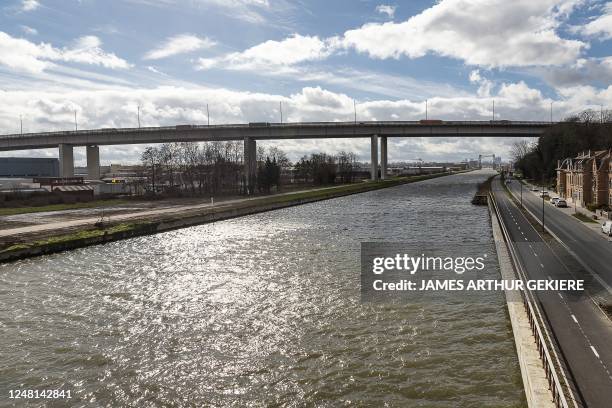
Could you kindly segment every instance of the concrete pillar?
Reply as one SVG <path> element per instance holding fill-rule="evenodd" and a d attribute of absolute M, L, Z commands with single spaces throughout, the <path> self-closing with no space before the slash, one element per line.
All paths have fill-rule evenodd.
<path fill-rule="evenodd" d="M 381 179 L 384 180 L 386 179 L 387 167 L 387 137 L 383 135 L 380 139 L 381 161 L 380 160 L 381 166 Z"/>
<path fill-rule="evenodd" d="M 95 145 L 92 146 L 87 146 L 86 151 L 87 165 L 88 179 L 93 180 L 100 180 L 100 164 L 99 147 Z"/>
<path fill-rule="evenodd" d="M 257 168 L 256 155 L 256 140 L 252 138 L 246 137 L 244 139 L 244 150 L 243 154 L 244 158 L 244 166 L 245 180 L 248 194 L 253 194 L 255 190 Z"/>
<path fill-rule="evenodd" d="M 74 177 L 74 168 L 73 149 L 73 145 L 63 144 L 59 144 L 59 157 L 60 167 L 59 176 L 63 178 Z"/>
<path fill-rule="evenodd" d="M 377 181 L 378 179 L 378 135 L 372 135 L 371 138 L 371 181 Z"/>

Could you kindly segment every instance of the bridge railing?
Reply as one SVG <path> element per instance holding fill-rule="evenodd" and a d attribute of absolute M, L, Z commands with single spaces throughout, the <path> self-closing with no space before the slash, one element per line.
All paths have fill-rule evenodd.
<path fill-rule="evenodd" d="M 571 387 L 563 371 L 562 366 L 551 339 L 546 326 L 545 321 L 539 307 L 538 302 L 531 290 L 525 288 L 521 294 L 533 335 L 536 341 L 536 345 L 543 365 L 555 405 L 560 408 L 570 408 L 565 393 L 565 389 L 570 394 L 569 396 L 572 403 L 571 407 L 578 408 L 578 405 L 573 395 Z M 525 282 L 529 279 L 519 258 L 518 253 L 504 223 L 498 206 L 493 194 L 489 192 L 489 200 L 497 218 L 500 226 L 515 269 L 520 278 Z M 559 377 L 562 377 L 565 388 L 563 387 Z M 561 374 L 560 376 L 557 372 L 557 366 Z"/>

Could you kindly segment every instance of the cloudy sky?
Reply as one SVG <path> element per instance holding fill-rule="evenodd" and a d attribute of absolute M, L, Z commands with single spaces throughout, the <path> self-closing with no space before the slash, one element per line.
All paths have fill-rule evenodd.
<path fill-rule="evenodd" d="M 442 0 L 434 1 L 298 0 L 3 0 L 0 4 L 0 134 L 19 133 L 21 116 L 24 132 L 74 129 L 74 111 L 80 128 L 121 127 L 137 126 L 138 105 L 143 126 L 207 123 L 207 103 L 212 124 L 280 120 L 279 101 L 282 105 L 284 121 L 340 121 L 353 119 L 353 99 L 356 103 L 358 120 L 417 120 L 425 117 L 425 99 L 431 119 L 491 120 L 493 99 L 496 119 L 549 121 L 552 102 L 554 121 L 586 108 L 612 107 L 612 2 L 589 0 Z M 395 139 L 390 142 L 390 159 L 459 160 L 486 152 L 506 156 L 512 140 L 474 139 Z M 282 142 L 292 158 L 317 151 L 351 150 L 367 158 L 370 144 L 364 140 Z M 143 146 L 102 147 L 102 162 L 137 162 Z M 1 154 L 15 156 L 57 156 L 55 149 Z M 77 162 L 83 163 L 83 149 L 76 149 Z"/>

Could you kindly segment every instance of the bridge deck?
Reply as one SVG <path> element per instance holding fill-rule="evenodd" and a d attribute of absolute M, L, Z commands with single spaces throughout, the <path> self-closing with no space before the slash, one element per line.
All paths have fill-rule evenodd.
<path fill-rule="evenodd" d="M 313 122 L 291 123 L 260 123 L 213 125 L 182 125 L 162 127 L 127 128 L 114 128 L 87 130 L 15 134 L 0 136 L 0 151 L 31 149 L 55 147 L 62 143 L 76 146 L 93 145 L 109 145 L 196 141 L 217 141 L 240 140 L 249 137 L 256 139 L 280 139 L 341 138 L 367 137 L 374 135 L 396 137 L 536 137 L 553 124 L 548 122 L 499 121 L 381 121 L 359 122 Z"/>

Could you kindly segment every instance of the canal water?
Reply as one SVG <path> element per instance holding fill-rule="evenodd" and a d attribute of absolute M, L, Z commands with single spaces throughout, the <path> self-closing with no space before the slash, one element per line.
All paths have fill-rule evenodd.
<path fill-rule="evenodd" d="M 13 263 L 0 266 L 0 406 L 13 404 L 7 397 L 9 389 L 70 389 L 72 400 L 55 402 L 56 406 L 356 406 L 514 407 L 524 405 L 521 378 L 502 292 L 482 292 L 480 301 L 463 301 L 460 296 L 440 301 L 423 297 L 405 304 L 360 303 L 360 242 L 368 241 L 430 242 L 444 240 L 450 245 L 468 242 L 481 245 L 482 251 L 495 258 L 487 209 L 469 204 L 477 183 L 491 174 L 483 170 L 300 206 Z M 31 401 L 32 406 L 46 403 Z"/>

